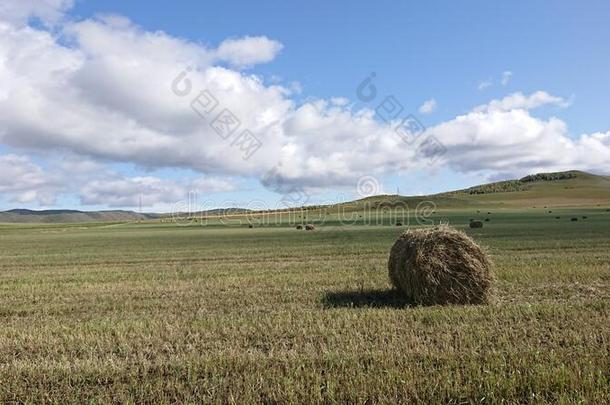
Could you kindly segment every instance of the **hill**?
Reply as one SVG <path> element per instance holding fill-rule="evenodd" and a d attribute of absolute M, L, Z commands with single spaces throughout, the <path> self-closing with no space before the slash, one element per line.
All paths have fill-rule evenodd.
<path fill-rule="evenodd" d="M 157 214 L 143 214 L 130 211 L 117 210 L 88 212 L 75 210 L 43 210 L 39 211 L 24 209 L 15 209 L 0 213 L 0 223 L 69 223 L 92 222 L 125 222 L 158 218 Z"/>
<path fill-rule="evenodd" d="M 370 208 L 390 208 L 399 204 L 406 204 L 410 207 L 416 207 L 419 203 L 432 202 L 439 208 L 451 208 L 455 209 L 472 207 L 507 208 L 526 208 L 550 206 L 558 207 L 610 205 L 610 176 L 601 176 L 579 171 L 532 174 L 516 180 L 510 180 L 485 184 L 464 189 L 426 196 L 407 197 L 396 195 L 385 195 L 375 196 L 332 206 L 346 210 L 360 210 Z"/>
<path fill-rule="evenodd" d="M 324 206 L 307 206 L 296 210 L 324 210 L 330 213 L 337 211 L 356 211 L 389 208 L 402 204 L 414 208 L 423 203 L 433 202 L 438 208 L 456 209 L 469 208 L 507 208 L 579 207 L 610 206 L 610 176 L 601 176 L 579 171 L 534 174 L 518 179 L 489 183 L 464 189 L 426 196 L 379 195 L 344 203 Z M 55 210 L 35 211 L 23 209 L 0 212 L 0 223 L 63 223 L 86 222 L 125 222 L 168 218 L 170 214 L 137 213 L 132 211 L 98 211 L 90 212 L 71 210 Z M 183 215 L 215 217 L 219 216 L 239 216 L 256 212 L 238 208 L 226 208 Z"/>

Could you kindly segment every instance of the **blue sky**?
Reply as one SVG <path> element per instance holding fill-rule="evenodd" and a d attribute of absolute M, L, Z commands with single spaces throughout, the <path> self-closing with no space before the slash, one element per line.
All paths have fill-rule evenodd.
<path fill-rule="evenodd" d="M 370 2 L 315 1 L 299 4 L 283 1 L 250 2 L 244 1 L 152 1 L 86 1 L 77 2 L 72 14 L 86 18 L 101 12 L 120 13 L 149 30 L 160 30 L 201 43 L 214 45 L 227 38 L 249 35 L 265 35 L 286 45 L 279 57 L 267 65 L 257 67 L 256 72 L 268 76 L 274 75 L 302 83 L 306 95 L 325 97 L 343 96 L 353 98 L 357 84 L 372 71 L 377 72 L 379 87 L 396 96 L 415 111 L 424 100 L 434 97 L 439 101 L 439 108 L 430 121 L 448 119 L 492 98 L 499 98 L 516 89 L 528 93 L 541 89 L 566 97 L 574 96 L 579 98 L 570 109 L 562 113 L 576 133 L 596 131 L 609 126 L 610 82 L 607 78 L 610 70 L 610 3 L 603 1 L 574 2 L 570 1 L 518 1 L 502 4 L 486 1 L 451 2 L 447 1 L 413 2 L 382 1 Z M 502 72 L 513 71 L 514 77 L 507 88 L 498 86 Z M 484 92 L 476 92 L 477 85 L 488 78 L 497 84 Z"/>
<path fill-rule="evenodd" d="M 45 0 L 46 5 L 0 6 L 16 41 L 34 31 L 48 34 L 53 43 L 44 45 L 68 62 L 55 69 L 67 84 L 63 91 L 56 82 L 47 92 L 42 80 L 54 67 L 45 72 L 21 67 L 2 80 L 19 78 L 34 89 L 26 93 L 22 87 L 9 91 L 6 99 L 12 108 L 0 110 L 6 117 L 5 134 L 0 133 L 0 152 L 17 176 L 29 177 L 31 185 L 2 180 L 0 208 L 134 208 L 135 194 L 142 194 L 146 210 L 169 210 L 201 177 L 199 198 L 220 205 L 262 200 L 272 206 L 287 195 L 312 203 L 361 197 L 358 180 L 374 178 L 374 192 L 415 194 L 439 192 L 540 170 L 580 169 L 609 174 L 610 118 L 610 40 L 610 3 L 601 1 L 577 2 L 520 1 L 501 4 L 483 1 L 447 2 L 286 2 L 192 1 L 170 2 Z M 260 161 L 238 162 L 217 139 L 206 139 L 228 157 L 182 149 L 188 137 L 175 135 L 182 129 L 180 110 L 163 125 L 151 119 L 168 100 L 153 103 L 150 99 L 135 108 L 127 100 L 144 86 L 156 96 L 169 87 L 171 65 L 177 74 L 190 57 L 197 61 L 193 81 L 210 84 L 209 74 L 217 67 L 227 70 L 225 80 L 257 78 L 263 87 L 240 105 L 228 105 L 255 128 L 260 116 L 270 112 L 279 127 L 252 132 L 265 143 Z M 414 114 L 448 151 L 431 165 L 404 151 L 405 163 L 391 153 L 406 145 L 385 143 L 393 125 L 359 120 L 360 109 L 374 109 L 387 95 L 394 95 L 408 114 Z M 17 100 L 53 99 L 62 92 L 81 97 L 60 107 L 62 112 L 90 105 L 124 118 L 126 124 L 111 126 L 92 118 L 76 123 L 73 114 L 57 115 L 57 131 L 51 118 L 45 125 L 47 133 L 34 123 L 36 114 L 15 112 Z M 269 168 L 264 164 L 287 150 L 289 155 L 280 157 L 284 188 L 260 182 Z M 357 101 L 356 87 L 373 71 L 379 96 L 370 104 Z M 119 75 L 132 54 L 132 64 L 126 68 L 151 80 L 131 87 Z M 300 107 L 344 97 L 347 106 L 324 106 L 316 117 Z M 128 140 L 144 140 L 149 132 L 153 146 L 174 135 L 169 153 Z M 87 163 L 91 174 L 69 175 L 77 166 L 60 164 L 65 161 Z M 91 143 L 95 128 L 111 137 L 108 145 Z M 165 44 L 168 37 L 182 50 L 170 62 Z M 168 77 L 147 70 L 156 63 L 167 63 Z M 146 50 L 137 39 L 160 33 Z M 139 127 L 138 135 L 121 133 L 124 127 L 135 122 Z M 234 40 L 231 55 L 221 52 L 223 41 Z M 256 58 L 246 66 L 235 62 L 246 54 Z M 275 85 L 289 90 L 284 95 L 271 94 Z M 6 42 L 1 57 L 9 58 L 11 43 Z M 134 43 L 117 48 L 126 34 Z M 433 100 L 429 111 L 420 110 L 424 102 Z M 501 107 L 489 107 L 494 100 L 505 100 Z M 108 21 L 102 14 L 126 19 Z M 85 127 L 87 134 L 69 132 Z M 255 43 L 242 40 L 248 38 L 263 38 Z M 28 122 L 14 122 L 22 115 Z M 122 150 L 132 144 L 133 151 Z"/>

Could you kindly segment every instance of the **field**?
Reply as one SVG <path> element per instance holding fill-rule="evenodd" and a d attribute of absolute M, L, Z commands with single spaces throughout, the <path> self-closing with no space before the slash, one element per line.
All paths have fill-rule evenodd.
<path fill-rule="evenodd" d="M 472 210 L 446 210 L 435 217 L 465 230 L 489 251 L 496 265 L 496 302 L 487 306 L 412 307 L 391 291 L 387 278 L 388 249 L 404 227 L 356 222 L 348 226 L 330 222 L 309 233 L 288 226 L 178 225 L 167 223 L 40 225 L 5 225 L 0 228 L 0 403 L 108 403 L 171 403 L 180 402 L 245 403 L 484 402 L 610 402 L 610 213 L 604 208 L 575 209 L 561 208 L 550 214 L 541 208 L 494 211 L 482 230 L 465 229 L 469 219 L 478 215 Z"/>

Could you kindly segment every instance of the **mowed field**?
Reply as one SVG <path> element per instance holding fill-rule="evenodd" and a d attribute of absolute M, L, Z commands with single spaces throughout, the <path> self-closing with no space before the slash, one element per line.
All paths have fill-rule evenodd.
<path fill-rule="evenodd" d="M 0 225 L 0 403 L 111 403 L 247 403 L 484 402 L 610 402 L 610 213 L 601 208 L 579 209 L 562 208 L 551 214 L 542 209 L 494 211 L 483 229 L 466 230 L 469 219 L 478 215 L 467 210 L 444 211 L 436 217 L 464 230 L 488 250 L 496 265 L 495 303 L 485 306 L 413 307 L 391 291 L 387 275 L 387 256 L 392 243 L 406 227 L 357 223 L 347 226 L 329 222 L 310 233 L 285 226 L 179 226 L 167 223 L 60 225 Z"/>

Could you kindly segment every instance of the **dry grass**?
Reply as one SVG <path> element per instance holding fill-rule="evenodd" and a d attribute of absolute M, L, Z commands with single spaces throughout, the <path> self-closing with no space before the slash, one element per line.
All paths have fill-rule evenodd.
<path fill-rule="evenodd" d="M 428 305 L 441 304 L 480 304 L 489 302 L 492 279 L 491 262 L 485 252 L 466 234 L 446 225 L 442 225 L 433 228 L 409 230 L 399 237 L 391 249 L 388 264 L 390 280 L 395 287 L 416 304 Z"/>
<path fill-rule="evenodd" d="M 555 209 L 566 221 L 524 211 L 494 214 L 494 225 L 475 232 L 477 241 L 490 248 L 495 265 L 495 300 L 487 306 L 414 306 L 392 293 L 387 277 L 387 252 L 402 230 L 388 220 L 385 226 L 336 227 L 306 234 L 291 227 L 174 227 L 169 224 L 89 227 L 0 227 L 0 403 L 123 404 L 228 403 L 610 403 L 610 216 L 604 207 L 597 211 Z M 474 213 L 442 211 L 453 224 L 465 224 Z M 587 215 L 591 220 L 569 223 L 569 217 Z"/>

